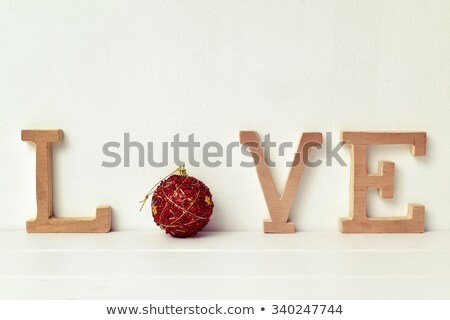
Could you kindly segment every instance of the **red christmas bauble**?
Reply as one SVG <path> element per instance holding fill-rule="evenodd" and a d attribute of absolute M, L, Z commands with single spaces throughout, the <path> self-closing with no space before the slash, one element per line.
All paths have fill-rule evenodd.
<path fill-rule="evenodd" d="M 152 207 L 153 217 L 156 224 L 167 233 L 175 237 L 187 237 L 195 235 L 205 227 L 209 221 L 214 207 L 210 190 L 203 182 L 193 177 L 183 174 L 175 174 L 160 182 L 160 183 L 154 192 L 152 198 Z"/>

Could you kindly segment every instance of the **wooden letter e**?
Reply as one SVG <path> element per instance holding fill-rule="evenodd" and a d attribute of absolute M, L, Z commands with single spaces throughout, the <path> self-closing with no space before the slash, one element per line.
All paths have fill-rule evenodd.
<path fill-rule="evenodd" d="M 367 166 L 367 150 L 369 145 L 390 144 L 406 144 L 411 146 L 411 153 L 415 156 L 425 156 L 426 152 L 426 132 L 342 132 L 342 138 L 343 142 L 350 146 L 351 154 L 351 183 L 350 192 L 351 196 L 350 205 L 350 212 L 349 217 L 340 219 L 340 230 L 344 233 L 419 233 L 424 232 L 424 227 L 425 207 L 420 204 L 409 204 L 407 216 L 403 217 L 369 218 L 366 206 L 366 200 L 367 190 L 370 188 L 378 189 L 381 198 L 393 198 L 394 192 L 394 182 L 395 162 L 379 161 L 378 173 L 368 173 Z"/>

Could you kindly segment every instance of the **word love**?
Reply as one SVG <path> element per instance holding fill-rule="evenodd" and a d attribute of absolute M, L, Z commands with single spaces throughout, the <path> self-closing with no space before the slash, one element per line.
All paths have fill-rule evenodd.
<path fill-rule="evenodd" d="M 407 132 L 403 133 L 389 132 L 342 132 L 342 142 L 348 145 L 351 151 L 351 188 L 350 211 L 349 216 L 340 220 L 340 230 L 345 233 L 413 233 L 424 232 L 424 219 L 425 209 L 423 205 L 417 204 L 409 204 L 408 214 L 404 217 L 369 218 L 366 208 L 367 189 L 372 188 L 378 189 L 381 198 L 393 198 L 395 163 L 380 161 L 378 173 L 367 173 L 367 150 L 370 145 L 385 144 L 406 144 L 411 146 L 411 151 L 414 156 L 426 156 L 426 132 Z M 27 232 L 33 233 L 38 232 L 52 233 L 57 232 L 108 232 L 111 228 L 111 208 L 107 206 L 97 206 L 96 216 L 83 218 L 58 218 L 53 215 L 52 144 L 63 141 L 63 130 L 22 130 L 22 140 L 31 142 L 36 145 L 36 184 L 37 214 L 35 219 L 27 221 Z M 268 166 L 264 160 L 265 156 L 258 134 L 254 131 L 240 131 L 240 142 L 248 148 L 256 165 L 257 172 L 269 211 L 270 219 L 264 220 L 264 233 L 294 233 L 294 224 L 288 220 L 294 198 L 308 158 L 309 150 L 313 147 L 322 147 L 322 134 L 311 132 L 303 134 L 295 156 L 284 192 L 281 197 L 277 192 Z"/>
<path fill-rule="evenodd" d="M 367 189 L 372 188 L 378 189 L 381 198 L 393 198 L 394 192 L 394 178 L 395 162 L 379 161 L 379 168 L 377 173 L 367 173 L 367 150 L 370 145 L 391 144 L 406 144 L 411 146 L 411 152 L 413 156 L 426 156 L 426 132 L 407 132 L 403 133 L 391 132 L 343 132 L 341 140 L 350 147 L 351 155 L 350 206 L 350 213 L 348 217 L 340 219 L 340 230 L 344 233 L 417 233 L 424 232 L 424 226 L 425 206 L 418 204 L 409 204 L 407 217 L 369 218 L 366 207 Z M 253 157 L 258 176 L 269 211 L 270 219 L 264 220 L 264 233 L 294 233 L 294 224 L 288 220 L 293 202 L 305 165 L 311 147 L 320 147 L 322 143 L 322 134 L 313 132 L 304 133 L 298 147 L 283 194 L 280 196 L 276 190 L 269 168 L 265 161 L 265 156 L 257 131 L 240 131 L 240 143 L 246 145 Z"/>

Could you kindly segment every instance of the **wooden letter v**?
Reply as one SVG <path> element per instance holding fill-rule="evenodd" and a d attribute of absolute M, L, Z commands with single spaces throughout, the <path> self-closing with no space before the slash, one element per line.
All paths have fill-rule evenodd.
<path fill-rule="evenodd" d="M 309 149 L 314 146 L 315 147 L 322 145 L 322 133 L 310 132 L 302 134 L 301 140 L 298 147 L 283 194 L 280 196 L 277 191 L 268 166 L 265 160 L 264 150 L 262 149 L 259 137 L 256 131 L 240 131 L 240 143 L 246 145 L 253 157 L 256 167 L 258 176 L 269 211 L 270 219 L 264 219 L 264 233 L 294 233 L 295 229 L 294 224 L 288 220 L 293 201 L 306 163 L 307 163 Z"/>

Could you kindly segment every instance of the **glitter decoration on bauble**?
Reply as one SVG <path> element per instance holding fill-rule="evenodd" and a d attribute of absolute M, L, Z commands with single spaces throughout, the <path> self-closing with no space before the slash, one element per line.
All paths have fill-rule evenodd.
<path fill-rule="evenodd" d="M 211 193 L 208 187 L 201 181 L 187 174 L 184 164 L 153 187 L 142 202 L 142 208 L 150 195 L 152 194 L 151 205 L 153 219 L 158 226 L 168 234 L 174 237 L 184 238 L 194 236 L 207 225 L 213 212 L 214 206 Z"/>

